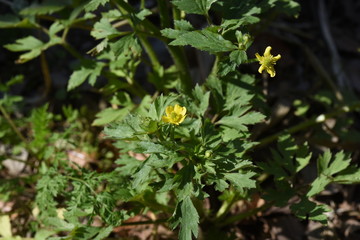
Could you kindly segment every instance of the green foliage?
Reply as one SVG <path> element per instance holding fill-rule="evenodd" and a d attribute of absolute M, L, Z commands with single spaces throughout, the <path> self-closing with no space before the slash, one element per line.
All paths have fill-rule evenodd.
<path fill-rule="evenodd" d="M 218 0 L 197 0 L 193 1 L 189 0 L 174 0 L 171 2 L 181 10 L 186 12 L 187 13 L 198 14 L 207 15 L 208 13 L 208 11 L 213 3 L 217 1 Z"/>
<path fill-rule="evenodd" d="M 26 165 L 22 171 L 28 175 L 20 180 L 0 179 L 0 197 L 6 201 L 16 195 L 22 196 L 25 188 L 17 186 L 37 186 L 30 201 L 33 214 L 32 228 L 36 239 L 104 239 L 131 217 L 138 215 L 155 215 L 157 220 L 148 224 L 161 224 L 179 232 L 179 239 L 188 240 L 199 237 L 202 226 L 226 224 L 230 225 L 246 216 L 254 216 L 261 208 L 249 209 L 247 213 L 232 217 L 232 207 L 238 200 L 249 201 L 255 196 L 265 199 L 267 206 L 289 207 L 298 218 L 327 223 L 326 212 L 330 210 L 325 204 L 316 203 L 313 199 L 330 184 L 352 184 L 360 182 L 360 170 L 351 163 L 351 156 L 342 151 L 332 154 L 328 148 L 317 160 L 318 173 L 312 184 L 301 180 L 303 172 L 317 156 L 311 145 L 294 133 L 322 122 L 319 118 L 305 119 L 313 110 L 307 99 L 294 101 L 294 119 L 304 123 L 259 140 L 262 128 L 272 128 L 273 120 L 268 102 L 262 92 L 262 84 L 255 75 L 243 72 L 243 67 L 255 60 L 248 53 L 259 24 L 270 15 L 282 13 L 297 15 L 300 5 L 293 0 L 184 0 L 158 1 L 157 7 L 150 10 L 145 8 L 145 0 L 135 6 L 123 0 L 60 1 L 46 0 L 30 4 L 11 3 L 14 13 L 0 16 L 0 28 L 29 28 L 26 34 L 3 46 L 8 50 L 22 53 L 16 63 L 25 63 L 41 56 L 40 63 L 45 82 L 52 79 L 46 73 L 49 69 L 45 54 L 50 47 L 57 46 L 56 52 L 68 51 L 72 70 L 66 88 L 69 99 L 83 99 L 82 91 L 89 89 L 100 98 L 95 108 L 83 105 L 78 108 L 63 105 L 59 110 L 53 102 L 48 102 L 22 115 L 22 104 L 28 104 L 22 97 L 10 94 L 12 85 L 19 83 L 26 77 L 19 75 L 0 85 L 1 99 L 0 135 L 3 139 L 0 145 L 1 160 L 19 161 Z M 189 48 L 191 53 L 197 54 L 202 51 L 211 56 L 209 67 L 196 78 L 186 52 Z M 71 37 L 77 27 L 83 29 L 94 42 L 86 40 L 87 47 L 91 43 L 86 56 L 73 46 Z M 330 111 L 337 99 L 327 92 L 320 91 L 310 99 Z M 342 118 L 342 126 L 336 126 L 337 136 L 350 137 L 346 130 L 352 123 Z M 357 108 L 341 108 L 338 112 L 320 116 L 327 119 Z M 30 156 L 24 160 L 15 158 L 18 151 L 24 151 Z M 173 124 L 163 120 L 164 115 L 179 120 Z M 193 19 L 194 15 L 200 15 L 201 28 Z M 176 105 L 186 108 L 186 112 L 176 111 Z M 162 27 L 156 26 L 154 19 L 160 19 Z M 165 63 L 162 56 L 168 56 L 172 59 Z M 272 134 L 276 130 L 271 129 L 265 134 Z M 85 83 L 89 83 L 85 88 L 78 88 Z M 276 139 L 277 145 L 268 145 Z"/>
<path fill-rule="evenodd" d="M 348 155 L 344 154 L 342 151 L 337 153 L 333 159 L 330 150 L 328 150 L 321 156 L 320 156 L 317 162 L 318 173 L 318 177 L 314 180 L 308 193 L 307 194 L 308 197 L 314 196 L 316 194 L 324 190 L 327 185 L 333 182 L 337 181 L 335 176 L 339 176 L 339 180 L 343 178 L 341 173 L 351 171 L 349 167 L 351 159 Z M 353 179 L 352 178 L 352 182 L 356 182 L 360 179 L 357 177 Z"/>

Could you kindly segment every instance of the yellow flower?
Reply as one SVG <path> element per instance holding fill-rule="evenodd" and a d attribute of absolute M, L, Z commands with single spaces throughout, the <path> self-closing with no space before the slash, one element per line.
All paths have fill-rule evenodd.
<path fill-rule="evenodd" d="M 166 112 L 166 116 L 162 116 L 162 121 L 166 123 L 169 123 L 173 124 L 178 125 L 183 122 L 186 116 L 186 108 L 181 106 L 177 104 L 174 106 L 167 106 L 165 112 Z"/>
<path fill-rule="evenodd" d="M 274 67 L 274 66 L 276 63 L 281 57 L 280 53 L 276 56 L 271 55 L 270 52 L 272 48 L 269 46 L 265 49 L 264 56 L 260 56 L 257 52 L 255 55 L 257 59 L 261 65 L 258 70 L 260 74 L 261 73 L 265 70 L 269 73 L 271 77 L 274 77 L 276 73 Z"/>

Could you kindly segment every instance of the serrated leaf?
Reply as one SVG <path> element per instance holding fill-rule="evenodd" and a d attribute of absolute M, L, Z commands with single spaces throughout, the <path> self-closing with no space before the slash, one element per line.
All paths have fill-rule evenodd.
<path fill-rule="evenodd" d="M 35 3 L 28 7 L 21 10 L 20 13 L 22 15 L 32 15 L 30 16 L 36 15 L 51 14 L 55 12 L 57 12 L 65 8 L 69 3 L 68 1 L 49 0 L 45 0 L 40 4 Z"/>
<path fill-rule="evenodd" d="M 43 42 L 32 36 L 28 36 L 28 37 L 17 39 L 15 43 L 11 44 L 8 44 L 4 45 L 5 48 L 11 51 L 17 52 L 18 51 L 25 51 L 37 49 L 43 46 L 44 44 Z"/>
<path fill-rule="evenodd" d="M 148 9 L 144 8 L 146 9 L 143 9 L 139 12 L 136 14 L 136 16 L 139 20 L 143 21 L 146 17 L 152 14 L 152 12 Z"/>
<path fill-rule="evenodd" d="M 218 121 L 217 123 L 229 127 L 236 129 L 240 131 L 247 131 L 248 129 L 245 125 L 250 125 L 258 123 L 262 121 L 265 117 L 264 115 L 258 112 L 249 112 L 240 117 L 236 116 L 225 116 Z"/>
<path fill-rule="evenodd" d="M 175 40 L 170 43 L 170 45 L 177 46 L 182 46 L 189 45 L 203 51 L 206 51 L 213 54 L 221 52 L 226 52 L 231 51 L 236 49 L 236 47 L 233 43 L 229 41 L 224 39 L 220 34 L 212 32 L 206 29 L 203 30 L 187 32 L 183 34 L 178 36 Z"/>
<path fill-rule="evenodd" d="M 316 221 L 321 222 L 321 223 L 326 225 L 327 223 L 327 217 L 324 213 L 328 212 L 331 210 L 325 205 L 317 205 L 316 203 L 312 202 L 305 198 L 298 202 L 300 203 L 294 204 L 290 207 L 292 212 L 298 217 L 302 219 L 307 219 Z"/>
<path fill-rule="evenodd" d="M 345 169 L 350 165 L 351 159 L 349 156 L 345 155 L 343 151 L 341 151 L 336 154 L 334 159 L 331 164 L 328 168 L 324 169 L 323 173 L 326 175 L 333 175 L 340 172 Z"/>
<path fill-rule="evenodd" d="M 22 20 L 17 17 L 16 15 L 8 14 L 2 14 L 4 15 L 0 15 L 0 28 L 35 28 L 37 27 L 36 23 L 33 22 L 27 18 L 22 19 Z"/>
<path fill-rule="evenodd" d="M 234 50 L 236 51 L 232 51 L 229 56 L 230 57 L 230 61 L 234 62 L 238 65 L 239 65 L 246 61 L 247 59 L 247 55 L 245 51 L 241 50 Z"/>
<path fill-rule="evenodd" d="M 143 142 L 139 142 L 137 145 L 136 151 L 142 153 L 148 154 L 153 153 L 162 153 L 167 154 L 165 153 L 169 150 L 167 148 L 160 144 L 157 144 L 152 142 L 146 141 L 141 141 Z"/>
<path fill-rule="evenodd" d="M 210 96 L 210 92 L 206 92 L 197 84 L 194 89 L 193 88 L 192 94 L 194 98 L 190 104 L 189 105 L 189 111 L 195 113 L 198 117 L 203 116 L 208 107 L 209 103 Z"/>
<path fill-rule="evenodd" d="M 102 240 L 109 236 L 113 229 L 113 226 L 110 226 L 106 227 L 102 227 L 98 229 L 100 229 L 98 233 L 95 238 L 92 239 L 95 240 Z"/>
<path fill-rule="evenodd" d="M 218 0 L 174 0 L 171 2 L 181 10 L 186 12 L 187 13 L 197 14 L 206 15 L 212 4 Z"/>
<path fill-rule="evenodd" d="M 141 50 L 137 37 L 133 34 L 129 34 L 121 38 L 115 42 L 111 44 L 110 43 L 110 47 L 115 56 L 117 57 L 121 55 L 136 55 L 140 54 Z"/>
<path fill-rule="evenodd" d="M 166 96 L 160 95 L 160 97 L 156 98 L 154 102 L 150 105 L 149 111 L 149 115 L 148 116 L 152 119 L 156 121 L 161 121 L 163 114 L 164 116 L 165 108 L 168 106 L 172 104 L 172 103 L 177 97 L 173 95 L 170 95 Z"/>
<path fill-rule="evenodd" d="M 85 5 L 85 11 L 87 11 L 87 12 L 96 10 L 100 5 L 104 5 L 111 0 L 91 0 L 90 2 Z"/>
<path fill-rule="evenodd" d="M 351 159 L 341 151 L 336 154 L 333 158 L 330 150 L 326 150 L 322 156 L 320 156 L 317 162 L 318 164 L 318 176 L 313 182 L 307 195 L 309 197 L 313 196 L 318 193 L 324 190 L 326 186 L 332 182 L 335 182 L 333 175 L 338 173 L 341 175 L 341 171 L 345 171 L 346 174 L 347 168 L 352 169 L 349 167 Z M 341 177 L 338 178 L 341 179 Z"/>
<path fill-rule="evenodd" d="M 238 191 L 243 192 L 245 188 L 246 189 L 255 188 L 256 186 L 256 181 L 252 179 L 251 178 L 256 174 L 253 172 L 248 172 L 244 173 L 240 172 L 238 173 L 228 173 L 224 174 L 224 177 L 231 182 L 231 183 Z"/>
<path fill-rule="evenodd" d="M 123 120 L 130 111 L 131 110 L 133 106 L 126 106 L 126 107 L 119 109 L 107 108 L 101 111 L 96 114 L 96 119 L 93 121 L 92 126 L 100 126 L 108 124 L 115 121 L 119 121 Z"/>
<path fill-rule="evenodd" d="M 52 117 L 51 113 L 48 113 L 47 108 L 48 110 L 48 103 L 43 106 L 33 110 L 31 116 L 31 122 L 33 131 L 33 135 L 34 139 L 31 143 L 31 145 L 35 147 L 42 148 L 46 145 L 48 141 L 47 137 L 48 137 L 50 133 L 49 125 Z"/>
<path fill-rule="evenodd" d="M 356 166 L 350 166 L 345 170 L 340 173 L 342 174 L 340 174 L 333 179 L 335 183 L 336 182 L 342 184 L 353 184 L 360 183 L 360 169 Z"/>
<path fill-rule="evenodd" d="M 49 225 L 54 227 L 56 231 L 70 231 L 74 230 L 75 226 L 75 224 L 70 223 L 64 220 L 60 219 L 56 217 L 47 217 L 44 222 Z"/>
<path fill-rule="evenodd" d="M 253 86 L 255 80 L 253 76 L 245 74 L 241 75 L 239 74 L 230 75 L 224 79 L 228 81 L 226 87 L 225 105 L 224 110 L 228 110 L 239 111 L 236 109 L 241 109 L 241 107 L 245 105 L 249 105 L 251 99 L 253 99 L 255 90 Z M 232 113 L 239 116 L 243 114 L 237 113 Z"/>
<path fill-rule="evenodd" d="M 272 187 L 268 189 L 266 194 L 264 195 L 264 199 L 268 201 L 274 201 L 275 205 L 281 207 L 283 207 L 287 205 L 290 198 L 291 198 L 296 194 L 296 190 L 291 186 L 289 182 L 285 181 L 276 181 L 275 184 L 276 184 L 276 188 Z"/>
<path fill-rule="evenodd" d="M 221 26 L 223 27 L 225 32 L 231 30 L 235 30 L 243 26 L 256 23 L 260 21 L 261 20 L 257 17 L 251 16 L 243 16 L 239 19 L 240 18 L 232 19 L 228 19 L 224 20 Z"/>
<path fill-rule="evenodd" d="M 11 51 L 16 51 L 14 52 L 23 51 L 29 51 L 26 53 L 22 54 L 16 62 L 19 63 L 23 63 L 28 61 L 39 56 L 41 52 L 52 46 L 60 43 L 62 39 L 55 36 L 51 37 L 49 42 L 47 43 L 46 44 L 36 38 L 35 39 L 32 35 L 21 39 L 17 39 L 15 43 L 11 44 L 7 44 L 3 46 Z"/>
<path fill-rule="evenodd" d="M 89 83 L 92 87 L 95 83 L 97 78 L 100 74 L 105 64 L 102 62 L 87 62 L 78 70 L 74 71 L 70 77 L 67 88 L 68 92 L 69 91 L 79 86 L 83 83 L 84 83 L 87 78 Z"/>
<path fill-rule="evenodd" d="M 193 234 L 196 239 L 198 235 L 198 230 L 199 216 L 196 209 L 193 204 L 190 197 L 186 197 L 180 204 L 181 204 L 181 215 L 180 226 L 179 239 L 182 240 L 192 240 L 192 236 Z"/>
<path fill-rule="evenodd" d="M 49 31 L 49 35 L 51 36 L 55 36 L 58 32 L 62 31 L 65 27 L 64 25 L 59 22 L 55 22 L 50 26 Z"/>
<path fill-rule="evenodd" d="M 152 170 L 152 167 L 146 163 L 149 160 L 145 160 L 145 161 L 140 167 L 139 171 L 133 176 L 134 178 L 132 184 L 132 188 L 138 191 L 139 191 L 144 188 L 141 185 L 146 182 L 150 180 L 150 178 L 149 177 Z"/>
<path fill-rule="evenodd" d="M 140 117 L 129 114 L 128 114 L 124 120 L 122 122 L 110 124 L 109 126 L 105 127 L 104 132 L 107 136 L 117 139 L 126 139 L 133 138 L 140 133 L 144 133 L 144 131 L 141 127 L 142 121 Z"/>
<path fill-rule="evenodd" d="M 100 21 L 96 22 L 93 29 L 90 34 L 96 39 L 101 39 L 106 38 L 111 39 L 117 36 L 121 33 L 115 29 L 111 24 L 108 18 L 102 18 Z"/>
<path fill-rule="evenodd" d="M 195 30 L 194 29 L 190 22 L 189 22 L 185 20 L 176 20 L 175 19 L 174 24 L 175 29 L 167 28 L 161 30 L 162 35 L 169 38 L 174 39 L 187 32 L 191 31 Z"/>

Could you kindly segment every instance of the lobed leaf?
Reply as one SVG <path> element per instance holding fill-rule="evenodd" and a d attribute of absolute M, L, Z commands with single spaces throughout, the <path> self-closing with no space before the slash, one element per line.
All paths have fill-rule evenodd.
<path fill-rule="evenodd" d="M 187 12 L 185 13 L 199 14 L 203 15 L 207 15 L 208 10 L 210 9 L 212 4 L 218 0 L 174 0 L 171 2 L 181 10 Z"/>
<path fill-rule="evenodd" d="M 212 32 L 206 29 L 203 30 L 187 32 L 178 36 L 175 40 L 170 43 L 170 45 L 177 46 L 182 46 L 189 45 L 203 51 L 206 51 L 213 54 L 221 52 L 226 52 L 231 51 L 236 49 L 236 47 L 233 43 L 229 41 L 224 39 L 220 34 Z"/>

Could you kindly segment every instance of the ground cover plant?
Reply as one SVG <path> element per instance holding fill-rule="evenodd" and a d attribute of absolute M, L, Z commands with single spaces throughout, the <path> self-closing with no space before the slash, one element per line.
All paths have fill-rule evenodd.
<path fill-rule="evenodd" d="M 277 239 L 281 234 L 275 231 L 276 222 L 285 216 L 294 226 L 294 233 L 281 233 L 291 239 L 303 239 L 311 235 L 318 238 L 349 239 L 357 235 L 359 223 L 342 223 L 339 208 L 347 208 L 349 215 L 358 211 L 355 191 L 360 180 L 360 171 L 358 167 L 360 139 L 358 116 L 360 106 L 357 91 L 341 69 L 341 63 L 326 22 L 326 4 L 319 0 L 322 29 L 332 54 L 332 63 L 320 60 L 301 39 L 305 34 L 280 24 L 277 19 L 287 19 L 291 22 L 302 15 L 300 4 L 292 0 L 168 0 L 147 1 L 103 0 L 33 1 L 0 1 L 4 9 L 0 16 L 1 42 L 3 49 L 12 61 L 6 60 L 1 74 L 0 127 L 0 207 L 0 235 L 5 239 L 217 239 Z M 273 27 L 284 43 L 272 39 L 265 31 Z M 292 91 L 290 83 L 299 88 L 293 78 L 300 75 L 303 91 Z M 352 196 L 344 196 L 339 200 L 333 198 L 336 193 L 349 194 L 353 188 Z M 288 44 L 297 51 L 289 50 Z"/>

